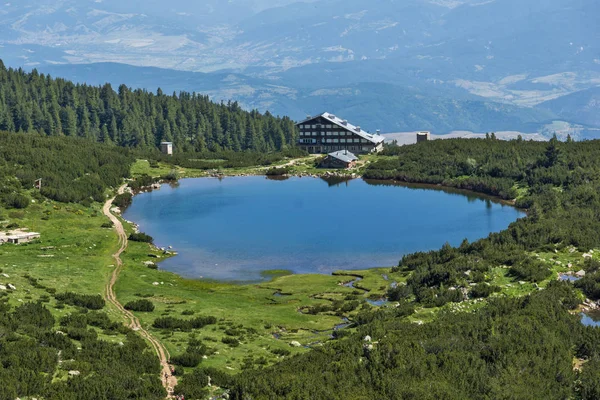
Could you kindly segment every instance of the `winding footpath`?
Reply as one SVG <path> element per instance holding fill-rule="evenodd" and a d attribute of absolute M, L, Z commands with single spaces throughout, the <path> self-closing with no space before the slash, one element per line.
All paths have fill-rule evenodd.
<path fill-rule="evenodd" d="M 121 303 L 117 299 L 114 289 L 116 283 L 119 275 L 123 267 L 123 263 L 120 257 L 128 245 L 128 239 L 121 221 L 111 211 L 111 207 L 115 197 L 113 197 L 104 204 L 103 213 L 110 219 L 117 231 L 119 238 L 119 249 L 113 256 L 116 262 L 114 270 L 106 287 L 105 296 L 108 302 L 114 305 L 127 321 L 128 327 L 137 332 L 150 343 L 158 356 L 162 367 L 161 380 L 170 397 L 172 397 L 173 390 L 177 383 L 177 378 L 171 374 L 171 367 L 168 362 L 169 358 L 169 354 L 166 348 L 146 330 L 142 326 L 138 318 L 131 312 L 125 309 Z M 118 195 L 124 192 L 126 185 L 122 185 L 118 190 Z"/>

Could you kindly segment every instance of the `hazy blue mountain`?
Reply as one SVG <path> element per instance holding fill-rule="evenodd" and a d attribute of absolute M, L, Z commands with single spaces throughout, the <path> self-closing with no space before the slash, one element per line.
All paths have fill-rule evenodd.
<path fill-rule="evenodd" d="M 548 110 L 554 113 L 564 119 L 589 126 L 600 127 L 600 87 L 594 87 L 589 89 L 581 91 L 553 100 L 542 103 L 540 107 Z"/>
<path fill-rule="evenodd" d="M 262 111 L 269 110 L 274 114 L 287 115 L 299 121 L 308 114 L 329 111 L 353 121 L 368 130 L 380 129 L 384 132 L 410 131 L 425 129 L 437 132 L 448 132 L 454 130 L 467 130 L 481 132 L 497 130 L 519 130 L 527 132 L 535 132 L 539 126 L 552 121 L 556 116 L 550 111 L 493 102 L 468 94 L 453 96 L 431 86 L 416 88 L 372 82 L 322 88 L 294 88 L 276 85 L 268 80 L 231 73 L 198 73 L 106 63 L 102 64 L 58 66 L 42 68 L 40 71 L 78 81 L 98 85 L 109 82 L 115 86 L 125 81 L 132 86 L 154 91 L 160 86 L 165 93 L 184 90 L 208 93 L 215 101 L 236 99 L 246 108 L 256 108 Z"/>

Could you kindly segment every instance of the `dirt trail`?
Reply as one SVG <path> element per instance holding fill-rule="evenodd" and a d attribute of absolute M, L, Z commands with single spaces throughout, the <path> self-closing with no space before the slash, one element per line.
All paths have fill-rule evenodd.
<path fill-rule="evenodd" d="M 138 319 L 133 313 L 125 309 L 118 300 L 114 291 L 114 286 L 123 267 L 123 263 L 120 257 L 127 247 L 128 241 L 125 231 L 121 222 L 116 216 L 111 213 L 111 208 L 114 198 L 113 198 L 104 203 L 103 212 L 112 222 L 119 236 L 119 249 L 113 256 L 116 262 L 116 266 L 106 287 L 106 299 L 118 309 L 125 318 L 129 327 L 137 332 L 151 344 L 159 358 L 162 367 L 161 380 L 169 395 L 171 397 L 175 386 L 177 385 L 177 378 L 170 373 L 170 366 L 168 362 L 170 355 L 163 345 L 147 331 L 143 328 Z M 118 193 L 122 194 L 126 186 L 124 185 L 119 188 Z"/>

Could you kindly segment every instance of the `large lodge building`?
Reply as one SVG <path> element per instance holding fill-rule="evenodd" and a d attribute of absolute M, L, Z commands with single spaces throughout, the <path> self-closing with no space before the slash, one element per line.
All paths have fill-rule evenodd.
<path fill-rule="evenodd" d="M 375 134 L 371 134 L 362 130 L 359 126 L 355 126 L 329 113 L 324 113 L 314 117 L 310 117 L 303 121 L 297 124 L 300 131 L 299 143 L 299 147 L 312 154 L 327 153 L 343 150 L 346 150 L 356 154 L 363 154 L 382 151 L 384 139 L 379 133 Z"/>

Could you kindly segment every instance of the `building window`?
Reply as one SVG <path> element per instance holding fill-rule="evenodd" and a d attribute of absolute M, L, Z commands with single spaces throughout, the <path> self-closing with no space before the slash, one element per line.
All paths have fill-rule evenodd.
<path fill-rule="evenodd" d="M 318 127 L 316 125 L 312 125 L 312 129 L 316 129 Z"/>
<path fill-rule="evenodd" d="M 355 138 L 354 141 L 354 143 L 359 143 L 360 141 L 360 139 Z"/>
<path fill-rule="evenodd" d="M 346 139 L 345 138 L 341 138 L 340 141 L 340 143 L 346 143 Z"/>
<path fill-rule="evenodd" d="M 339 143 L 339 139 L 333 139 L 333 143 Z"/>
<path fill-rule="evenodd" d="M 312 136 L 317 136 L 317 132 L 312 132 Z"/>

